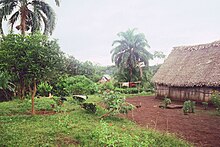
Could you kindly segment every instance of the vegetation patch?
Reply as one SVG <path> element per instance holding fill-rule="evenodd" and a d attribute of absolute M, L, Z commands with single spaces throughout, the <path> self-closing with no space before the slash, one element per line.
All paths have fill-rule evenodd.
<path fill-rule="evenodd" d="M 69 145 L 90 146 L 122 146 L 126 145 L 130 146 L 147 145 L 160 146 L 161 144 L 165 146 L 190 146 L 185 142 L 180 140 L 175 137 L 166 134 L 162 134 L 149 130 L 144 129 L 139 127 L 135 124 L 125 119 L 110 116 L 100 121 L 100 117 L 108 111 L 96 105 L 96 113 L 88 113 L 82 109 L 81 109 L 79 105 L 74 102 L 71 97 L 67 97 L 67 101 L 63 102 L 63 109 L 76 109 L 73 111 L 65 112 L 61 113 L 57 113 L 53 115 L 37 115 L 33 116 L 27 115 L 23 115 L 24 110 L 21 111 L 21 104 L 25 106 L 28 101 L 24 101 L 16 100 L 13 101 L 0 103 L 1 114 L 0 117 L 0 146 L 52 146 L 61 145 L 65 146 Z M 85 101 L 89 103 L 93 101 L 96 102 L 100 102 L 101 98 L 94 95 L 89 97 L 89 99 Z M 4 114 L 9 114 L 13 113 L 7 109 L 1 109 L 8 107 L 10 108 L 14 107 L 18 107 L 16 114 L 20 115 L 1 115 Z M 30 110 L 27 106 L 25 110 Z M 14 104 L 13 105 L 8 106 L 10 104 Z M 49 100 L 48 104 L 51 102 Z M 42 104 L 40 108 L 42 108 Z"/>

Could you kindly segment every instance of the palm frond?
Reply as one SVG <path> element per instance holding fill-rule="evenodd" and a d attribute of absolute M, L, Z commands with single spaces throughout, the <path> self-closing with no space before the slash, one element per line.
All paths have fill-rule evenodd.
<path fill-rule="evenodd" d="M 55 27 L 55 13 L 51 6 L 50 5 L 42 1 L 40 1 L 34 0 L 32 3 L 34 7 L 38 9 L 38 11 L 42 11 L 46 18 L 47 18 L 46 21 L 47 19 L 45 26 L 49 33 L 52 34 L 53 31 Z"/>
<path fill-rule="evenodd" d="M 9 21 L 9 25 L 11 25 L 11 31 L 12 31 L 14 24 L 17 20 L 20 13 L 21 12 L 17 11 L 10 17 Z"/>
<path fill-rule="evenodd" d="M 150 47 L 143 33 L 139 33 L 137 34 L 135 33 L 136 29 L 129 29 L 125 32 L 121 32 L 117 34 L 120 39 L 113 42 L 112 46 L 116 46 L 109 52 L 112 54 L 112 62 L 114 62 L 118 68 L 126 70 L 125 69 L 129 71 L 129 76 L 134 76 L 132 72 L 137 72 L 137 65 L 138 65 L 140 61 L 142 61 L 148 64 L 148 60 L 152 58 L 152 54 L 149 53 L 145 48 L 145 47 L 149 48 Z M 135 79 L 131 77 L 127 79 Z M 136 76 L 135 80 L 137 78 Z"/>

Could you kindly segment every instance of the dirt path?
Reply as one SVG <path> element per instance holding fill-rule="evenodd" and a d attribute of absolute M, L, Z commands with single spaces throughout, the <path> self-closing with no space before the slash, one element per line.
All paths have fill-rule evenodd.
<path fill-rule="evenodd" d="M 203 110 L 202 106 L 196 106 L 196 113 L 187 115 L 183 115 L 182 109 L 162 109 L 158 107 L 162 101 L 151 96 L 145 97 L 141 97 L 129 98 L 126 100 L 134 105 L 139 105 L 141 102 L 141 107 L 137 109 L 133 110 L 133 118 L 130 111 L 128 115 L 128 118 L 133 120 L 142 126 L 152 128 L 161 131 L 167 131 L 170 133 L 175 133 L 177 136 L 195 144 L 195 146 L 208 147 L 220 147 L 220 116 L 211 115 L 208 113 L 216 111 L 214 109 L 208 110 Z M 182 102 L 172 102 L 178 104 L 182 104 Z"/>

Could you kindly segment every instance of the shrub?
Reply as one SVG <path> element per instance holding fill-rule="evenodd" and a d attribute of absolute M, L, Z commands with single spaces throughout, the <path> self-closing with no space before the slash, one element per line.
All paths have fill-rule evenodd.
<path fill-rule="evenodd" d="M 89 79 L 84 76 L 79 75 L 79 76 L 70 77 L 66 79 L 67 81 L 67 82 L 68 87 L 67 88 L 69 93 L 72 94 L 93 94 L 95 93 L 97 89 L 96 88 L 96 84 Z"/>
<path fill-rule="evenodd" d="M 53 89 L 53 94 L 57 96 L 68 96 L 69 94 L 67 90 L 67 86 L 68 87 L 66 79 L 67 79 L 67 76 L 61 76 L 56 83 Z"/>
<path fill-rule="evenodd" d="M 128 113 L 128 111 L 132 110 L 134 106 L 131 104 L 126 102 L 124 97 L 121 96 L 117 93 L 115 93 L 112 91 L 108 92 L 105 92 L 102 97 L 103 97 L 104 100 L 103 100 L 106 106 L 106 108 L 108 111 L 108 113 L 102 116 L 105 117 L 103 116 L 114 115 L 120 113 Z"/>
<path fill-rule="evenodd" d="M 187 100 L 189 101 L 185 101 L 183 106 L 183 110 L 184 114 L 190 113 L 194 113 L 195 106 L 195 102 L 193 101 Z"/>
<path fill-rule="evenodd" d="M 40 96 L 48 96 L 51 91 L 53 87 L 46 82 L 41 82 L 38 86 L 38 92 Z"/>
<path fill-rule="evenodd" d="M 60 82 L 56 84 L 56 94 L 58 94 L 62 96 L 72 95 L 73 94 L 93 94 L 97 91 L 97 87 L 95 83 L 89 79 L 84 76 L 80 75 L 76 75 L 78 76 L 70 77 L 63 77 L 60 81 Z M 60 87 L 60 91 L 59 89 Z"/>
<path fill-rule="evenodd" d="M 114 90 L 114 86 L 112 82 L 106 82 L 99 85 L 99 91 L 102 92 L 106 91 L 107 90 Z"/>
<path fill-rule="evenodd" d="M 218 92 L 214 92 L 211 97 L 211 101 L 216 108 L 216 110 L 220 112 L 220 93 Z"/>
<path fill-rule="evenodd" d="M 166 98 L 165 96 L 163 103 L 164 103 L 164 107 L 167 108 L 168 105 L 171 104 L 171 99 L 170 98 Z"/>

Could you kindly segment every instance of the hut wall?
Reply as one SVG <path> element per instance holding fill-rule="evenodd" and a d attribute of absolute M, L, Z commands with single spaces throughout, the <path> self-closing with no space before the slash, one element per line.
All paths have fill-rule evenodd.
<path fill-rule="evenodd" d="M 180 101 L 191 100 L 199 102 L 208 101 L 210 101 L 211 97 L 211 94 L 213 90 L 215 90 L 220 91 L 220 88 L 218 87 L 183 87 L 171 87 L 164 85 L 156 85 L 156 97 L 160 98 L 167 97 L 171 98 L 171 99 Z"/>
<path fill-rule="evenodd" d="M 168 86 L 160 85 L 156 85 L 156 97 L 164 97 L 169 95 L 169 87 Z"/>

